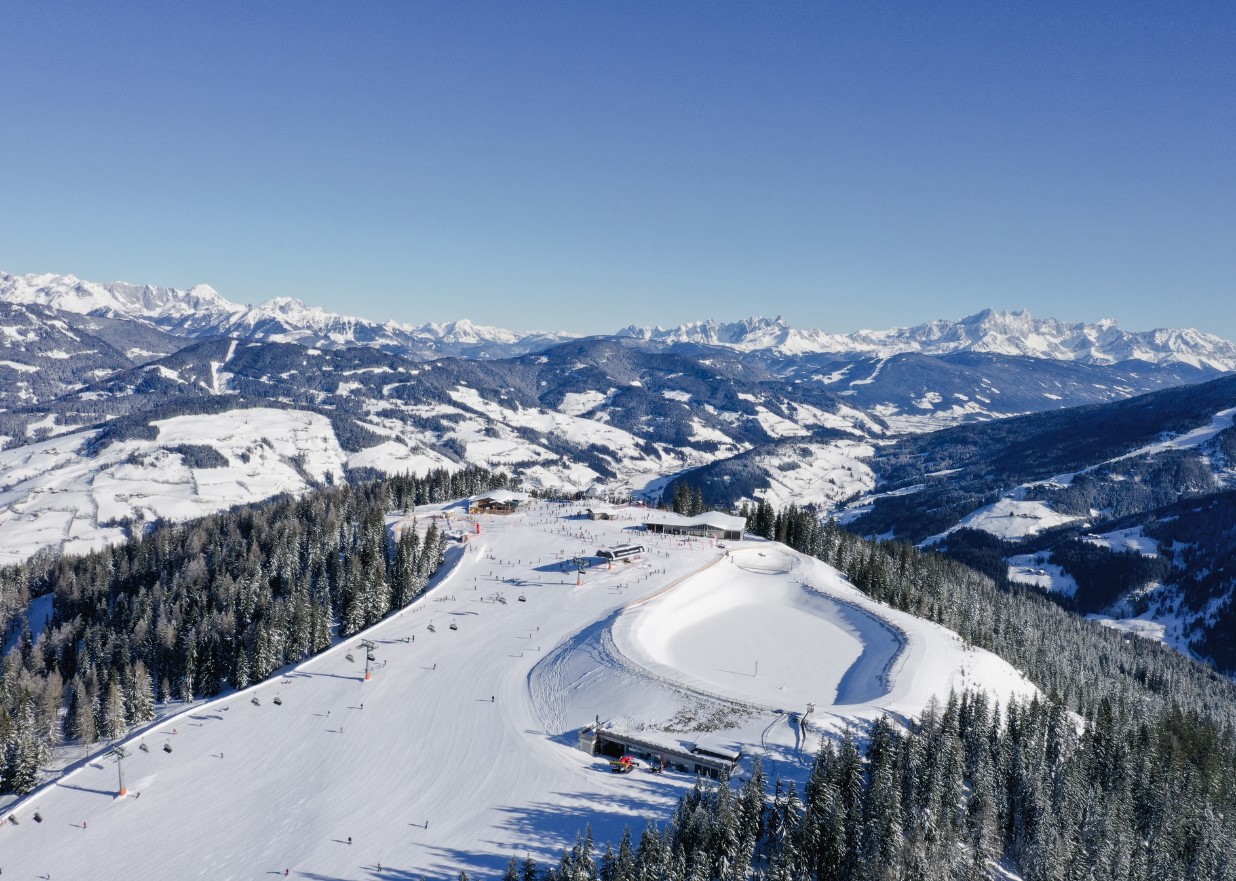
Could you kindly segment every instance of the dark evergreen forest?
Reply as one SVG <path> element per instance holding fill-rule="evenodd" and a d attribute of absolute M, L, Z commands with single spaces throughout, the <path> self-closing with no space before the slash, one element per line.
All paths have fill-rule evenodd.
<path fill-rule="evenodd" d="M 128 543 L 84 556 L 36 559 L 0 571 L 0 634 L 21 633 L 0 667 L 0 792 L 26 792 L 36 786 L 51 749 L 68 739 L 87 744 L 122 735 L 129 726 L 154 718 L 155 702 L 213 696 L 228 688 L 242 688 L 329 646 L 334 639 L 355 633 L 418 597 L 443 559 L 446 538 L 432 524 L 423 538 L 406 529 L 397 544 L 389 540 L 384 515 L 506 486 L 508 477 L 472 467 L 455 473 L 438 470 L 422 478 L 400 477 L 321 490 L 298 498 L 283 497 L 174 526 L 163 526 Z M 35 641 L 26 612 L 32 598 L 53 594 L 53 616 Z"/>

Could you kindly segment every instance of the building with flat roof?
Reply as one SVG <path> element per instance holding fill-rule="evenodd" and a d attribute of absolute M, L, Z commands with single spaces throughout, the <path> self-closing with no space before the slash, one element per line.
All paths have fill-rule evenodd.
<path fill-rule="evenodd" d="M 745 534 L 746 518 L 713 511 L 689 517 L 669 512 L 658 512 L 649 518 L 646 524 L 647 531 L 659 534 L 687 535 L 732 540 L 742 540 Z"/>
<path fill-rule="evenodd" d="M 579 748 L 590 755 L 604 756 L 615 759 L 625 755 L 632 755 L 654 766 L 674 769 L 687 773 L 717 778 L 731 774 L 741 758 L 741 750 L 694 745 L 690 748 L 675 746 L 649 739 L 607 729 L 597 725 L 591 725 L 579 730 Z"/>

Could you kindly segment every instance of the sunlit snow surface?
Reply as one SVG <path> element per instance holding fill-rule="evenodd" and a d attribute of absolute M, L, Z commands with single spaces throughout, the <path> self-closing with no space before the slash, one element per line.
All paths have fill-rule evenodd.
<path fill-rule="evenodd" d="M 1066 596 L 1074 596 L 1078 587 L 1076 580 L 1060 566 L 1048 562 L 1042 558 L 1050 555 L 1025 554 L 1008 557 L 1008 578 L 1012 582 L 1034 586 L 1049 592 L 1059 593 Z"/>
<path fill-rule="evenodd" d="M 108 445 L 94 458 L 79 453 L 95 432 L 76 433 L 0 452 L 0 564 L 20 561 L 43 546 L 68 553 L 83 553 L 124 539 L 123 523 L 186 519 L 244 503 L 258 501 L 283 492 L 298 493 L 308 489 L 310 482 L 342 481 L 346 454 L 340 449 L 328 419 L 320 414 L 291 410 L 256 408 L 218 414 L 181 416 L 151 423 L 158 429 L 158 441 L 130 440 Z M 206 445 L 225 456 L 228 465 L 216 468 L 188 468 L 182 457 L 160 445 Z"/>
<path fill-rule="evenodd" d="M 649 819 L 665 819 L 692 779 L 681 773 L 617 775 L 577 748 L 578 727 L 595 719 L 671 746 L 706 738 L 740 745 L 784 778 L 803 778 L 822 734 L 882 713 L 915 714 L 934 696 L 967 684 L 991 689 L 1001 699 L 1033 690 L 1008 664 L 982 651 L 966 649 L 953 633 L 869 601 L 826 566 L 768 542 L 751 542 L 718 548 L 705 541 L 681 541 L 638 533 L 642 510 L 620 509 L 613 523 L 575 519 L 581 509 L 539 504 L 525 514 L 480 518 L 481 533 L 452 555 L 453 567 L 423 599 L 363 634 L 377 643 L 374 679 L 365 683 L 356 637 L 264 685 L 168 717 L 125 745 L 128 798 L 116 799 L 117 769 L 108 758 L 96 759 L 11 808 L 20 825 L 0 825 L 4 878 L 176 879 L 251 879 L 284 872 L 302 879 L 374 878 L 380 861 L 386 877 L 456 878 L 460 869 L 495 878 L 513 853 L 552 861 L 587 823 L 599 840 L 616 840 L 628 824 L 638 833 Z M 634 538 L 651 547 L 643 561 L 606 569 L 595 558 L 581 585 L 559 560 Z M 798 724 L 809 700 L 817 705 L 802 739 Z"/>
<path fill-rule="evenodd" d="M 1046 503 L 1039 501 L 1023 501 L 1012 498 L 1001 498 L 993 504 L 980 508 L 964 517 L 958 524 L 945 532 L 927 539 L 921 544 L 926 545 L 934 544 L 957 529 L 968 528 L 981 530 L 1006 540 L 1019 540 L 1058 526 L 1077 521 L 1081 518 L 1056 512 Z"/>

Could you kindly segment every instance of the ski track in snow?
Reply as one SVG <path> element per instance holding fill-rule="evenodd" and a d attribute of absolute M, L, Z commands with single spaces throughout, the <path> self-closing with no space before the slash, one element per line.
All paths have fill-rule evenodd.
<path fill-rule="evenodd" d="M 870 601 L 826 565 L 767 542 L 746 542 L 721 550 L 704 541 L 637 535 L 650 549 L 641 563 L 589 570 L 580 586 L 558 561 L 632 538 L 646 514 L 642 509 L 617 509 L 615 522 L 578 520 L 583 507 L 538 503 L 513 517 L 477 517 L 482 532 L 451 552 L 450 562 L 423 598 L 364 632 L 245 691 L 190 706 L 127 738 L 125 768 L 129 796 L 117 799 L 117 769 L 102 749 L 55 781 L 2 811 L 20 822 L 0 824 L 4 877 L 139 881 L 143 879 L 248 879 L 272 874 L 311 879 L 372 879 L 379 861 L 390 878 L 454 879 L 463 868 L 477 877 L 498 877 L 512 853 L 550 863 L 590 823 L 597 841 L 617 841 L 626 825 L 638 834 L 648 819 L 664 820 L 694 779 L 679 773 L 618 775 L 576 748 L 578 728 L 598 717 L 668 744 L 694 741 L 693 725 L 762 757 L 785 779 L 805 776 L 814 745 L 798 730 L 804 696 L 822 693 L 809 732 L 819 737 L 885 713 L 914 716 L 930 698 L 968 684 L 992 689 L 1000 700 L 1034 691 L 1009 665 L 982 651 L 966 649 L 949 631 Z M 781 626 L 832 632 L 849 648 L 804 661 L 803 643 L 784 636 Z M 714 667 L 716 643 L 761 660 L 758 678 Z M 377 643 L 374 679 L 364 682 L 361 637 Z M 753 628 L 743 621 L 758 602 L 770 610 Z M 654 643 L 659 637 L 683 666 L 671 667 Z M 864 697 L 864 702 L 835 705 L 830 694 Z M 807 677 L 824 670 L 830 683 L 822 688 Z M 434 511 L 419 511 L 422 528 Z"/>
<path fill-rule="evenodd" d="M 880 374 L 887 360 L 886 358 L 882 358 L 877 363 L 873 371 L 868 377 L 851 381 L 848 386 L 872 384 Z"/>

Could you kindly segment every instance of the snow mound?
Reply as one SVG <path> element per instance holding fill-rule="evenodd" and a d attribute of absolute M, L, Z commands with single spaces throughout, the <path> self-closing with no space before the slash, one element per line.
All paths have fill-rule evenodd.
<path fill-rule="evenodd" d="M 799 707 L 861 704 L 888 694 L 886 673 L 905 646 L 903 636 L 886 622 L 856 606 L 845 604 L 786 577 L 798 562 L 792 555 L 743 549 L 735 554 L 730 565 L 718 566 L 659 597 L 628 610 L 615 623 L 612 636 L 621 653 L 652 672 L 704 692 L 749 703 Z"/>

